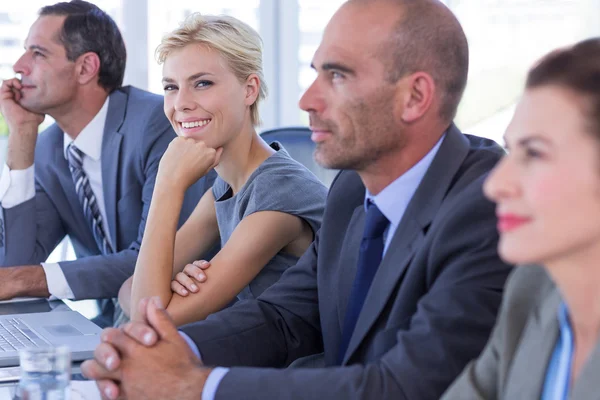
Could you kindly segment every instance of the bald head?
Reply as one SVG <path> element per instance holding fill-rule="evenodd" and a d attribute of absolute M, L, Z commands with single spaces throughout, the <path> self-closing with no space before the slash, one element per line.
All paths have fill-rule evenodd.
<path fill-rule="evenodd" d="M 381 45 L 376 54 L 387 67 L 388 78 L 392 83 L 409 74 L 417 72 L 425 72 L 431 75 L 436 85 L 440 103 L 440 118 L 449 122 L 454 118 L 467 82 L 468 66 L 468 44 L 462 27 L 452 12 L 438 0 L 350 0 L 342 7 L 364 7 L 393 6 L 398 8 L 398 19 L 388 36 L 382 39 Z"/>

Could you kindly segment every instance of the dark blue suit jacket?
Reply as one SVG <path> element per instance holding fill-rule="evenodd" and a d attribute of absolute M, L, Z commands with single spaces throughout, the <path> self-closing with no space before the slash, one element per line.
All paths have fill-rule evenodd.
<path fill-rule="evenodd" d="M 365 215 L 363 203 L 366 189 L 358 175 L 350 171 L 342 171 L 331 186 L 321 229 L 315 241 L 295 266 L 288 269 L 277 283 L 263 293 L 257 300 L 242 302 L 227 310 L 211 315 L 207 320 L 182 328 L 198 345 L 204 364 L 233 367 L 221 381 L 216 394 L 216 399 L 380 399 L 437 400 L 470 360 L 476 357 L 484 347 L 496 319 L 505 280 L 511 268 L 499 259 L 496 249 L 498 239 L 494 206 L 482 195 L 482 181 L 504 152 L 493 141 L 464 135 L 452 125 L 407 208 L 372 283 L 344 358 L 342 367 L 269 369 L 256 367 L 284 367 L 300 357 L 323 352 L 323 363 L 329 367 L 335 365 L 346 310 L 356 268 Z"/>

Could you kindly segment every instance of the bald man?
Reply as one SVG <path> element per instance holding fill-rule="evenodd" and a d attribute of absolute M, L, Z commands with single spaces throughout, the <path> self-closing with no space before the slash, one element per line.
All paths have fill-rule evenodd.
<path fill-rule="evenodd" d="M 430 0 L 352 0 L 344 4 L 329 22 L 312 64 L 318 75 L 300 101 L 300 107 L 309 113 L 316 160 L 325 167 L 342 170 L 331 187 L 321 229 L 309 251 L 257 300 L 240 303 L 178 332 L 158 302 L 145 300 L 141 305 L 144 321 L 130 324 L 122 330 L 107 329 L 93 359 L 83 366 L 84 373 L 95 380 L 106 397 L 201 399 L 437 399 L 467 363 L 480 353 L 494 324 L 509 268 L 497 257 L 494 206 L 482 196 L 482 180 L 503 153 L 500 147 L 485 139 L 463 135 L 452 122 L 467 80 L 468 52 L 466 39 L 458 21 L 441 2 Z M 313 368 L 284 368 L 297 359 L 296 363 Z"/>

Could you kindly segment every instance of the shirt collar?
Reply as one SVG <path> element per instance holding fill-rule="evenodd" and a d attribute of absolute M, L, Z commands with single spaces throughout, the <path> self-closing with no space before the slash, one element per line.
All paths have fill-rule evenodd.
<path fill-rule="evenodd" d="M 83 129 L 74 141 L 65 131 L 63 140 L 64 146 L 64 154 L 66 159 L 68 160 L 67 153 L 68 146 L 73 142 L 77 148 L 87 156 L 96 161 L 100 159 L 102 148 L 102 142 L 107 114 L 108 108 L 109 98 L 108 96 L 103 105 L 99 111 L 94 117 Z"/>
<path fill-rule="evenodd" d="M 411 199 L 439 149 L 446 135 L 445 132 L 434 146 L 420 161 L 391 183 L 375 196 L 371 195 L 367 189 L 364 204 L 366 211 L 369 201 L 373 202 L 390 222 L 394 226 L 398 226 Z"/>

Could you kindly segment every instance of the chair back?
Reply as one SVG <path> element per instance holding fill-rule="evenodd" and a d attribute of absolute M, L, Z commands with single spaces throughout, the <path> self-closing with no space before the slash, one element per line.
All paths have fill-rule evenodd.
<path fill-rule="evenodd" d="M 324 168 L 319 165 L 314 159 L 313 155 L 316 145 L 311 139 L 311 132 L 309 128 L 305 127 L 286 127 L 267 130 L 261 133 L 261 137 L 268 143 L 276 141 L 282 144 L 291 157 L 302 164 L 320 179 L 323 184 L 329 187 L 336 175 L 338 171 Z"/>

